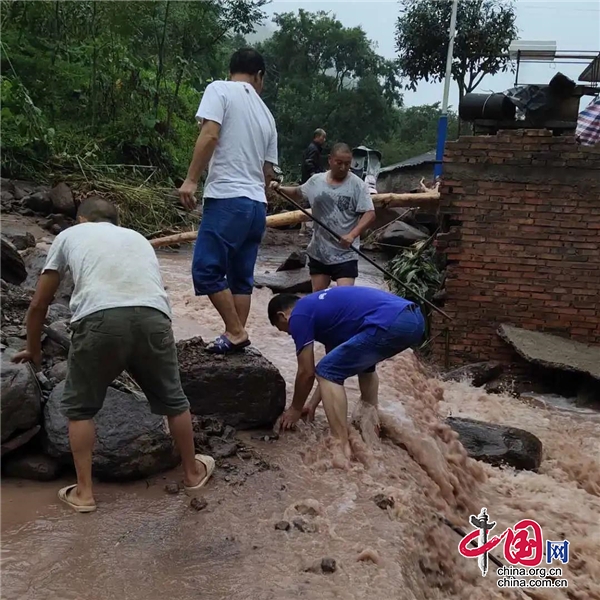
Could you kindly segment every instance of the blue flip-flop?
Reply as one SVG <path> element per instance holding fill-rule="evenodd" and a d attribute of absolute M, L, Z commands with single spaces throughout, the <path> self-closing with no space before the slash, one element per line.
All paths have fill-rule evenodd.
<path fill-rule="evenodd" d="M 225 335 L 221 335 L 210 344 L 206 348 L 208 352 L 216 354 L 224 355 L 236 352 L 238 352 L 251 345 L 250 339 L 238 344 L 232 343 Z"/>

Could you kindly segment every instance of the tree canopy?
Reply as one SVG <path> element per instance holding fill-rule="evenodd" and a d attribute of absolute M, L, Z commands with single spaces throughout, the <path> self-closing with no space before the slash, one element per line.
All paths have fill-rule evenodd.
<path fill-rule="evenodd" d="M 32 160 L 85 158 L 94 162 L 119 162 L 160 167 L 165 173 L 185 169 L 196 132 L 193 119 L 201 90 L 211 78 L 221 77 L 226 72 L 229 56 L 244 34 L 251 32 L 265 17 L 261 9 L 267 0 L 235 0 L 114 2 L 86 0 L 68 2 L 46 1 L 3 1 L 2 44 L 2 74 L 3 168 L 15 170 Z"/>
<path fill-rule="evenodd" d="M 361 28 L 346 28 L 335 18 L 324 12 L 311 13 L 301 10 L 297 13 L 276 14 L 274 21 L 278 28 L 270 38 L 260 45 L 269 66 L 264 99 L 273 111 L 279 130 L 281 155 L 288 170 L 296 173 L 299 167 L 302 151 L 309 142 L 315 129 L 320 126 L 326 130 L 330 140 L 343 141 L 351 145 L 372 144 L 389 139 L 394 130 L 396 109 L 402 104 L 401 88 L 396 64 L 380 56 L 374 51 L 372 43 Z"/>
<path fill-rule="evenodd" d="M 513 3 L 509 0 L 458 0 L 457 25 L 452 66 L 452 77 L 458 83 L 460 97 L 474 90 L 481 82 L 484 76 L 504 71 L 509 67 L 508 52 L 509 45 L 517 37 L 516 17 Z M 401 11 L 396 28 L 396 44 L 401 72 L 408 79 L 410 88 L 415 89 L 418 81 L 441 81 L 445 75 L 452 4 L 452 0 L 401 0 Z"/>
<path fill-rule="evenodd" d="M 198 130 L 194 118 L 202 93 L 211 80 L 227 78 L 229 57 L 233 51 L 247 45 L 245 37 L 264 21 L 264 0 L 210 0 L 200 1 L 152 0 L 133 2 L 40 0 L 36 2 L 2 0 L 1 98 L 2 102 L 2 167 L 4 175 L 41 177 L 44 173 L 105 173 L 117 169 L 140 178 L 176 183 L 185 176 Z M 439 105 L 403 108 L 399 65 L 379 55 L 361 27 L 346 27 L 329 13 L 300 11 L 275 15 L 276 31 L 258 46 L 268 63 L 264 98 L 276 118 L 282 167 L 290 179 L 298 174 L 302 153 L 317 126 L 326 129 L 330 142 L 343 141 L 353 146 L 363 144 L 382 150 L 384 164 L 398 161 L 434 148 Z"/>

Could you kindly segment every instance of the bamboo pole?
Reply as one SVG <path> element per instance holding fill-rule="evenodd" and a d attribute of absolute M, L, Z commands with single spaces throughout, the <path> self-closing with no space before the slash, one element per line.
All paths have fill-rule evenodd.
<path fill-rule="evenodd" d="M 403 193 L 399 194 L 393 193 L 375 194 L 371 196 L 375 207 L 386 207 L 384 208 L 406 207 L 437 208 L 440 196 L 439 192 L 435 191 L 429 192 L 417 193 Z M 268 216 L 266 220 L 267 227 L 274 228 L 283 227 L 309 221 L 309 217 L 304 214 L 300 211 L 290 211 Z M 151 245 L 156 248 L 172 245 L 195 241 L 197 236 L 197 231 L 190 231 L 150 240 Z"/>

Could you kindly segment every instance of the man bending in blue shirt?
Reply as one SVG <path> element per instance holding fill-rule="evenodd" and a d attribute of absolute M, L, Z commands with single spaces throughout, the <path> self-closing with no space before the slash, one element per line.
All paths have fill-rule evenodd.
<path fill-rule="evenodd" d="M 362 287 L 336 287 L 300 298 L 292 294 L 280 294 L 273 297 L 268 306 L 268 313 L 271 324 L 292 336 L 295 342 L 298 365 L 292 404 L 284 413 L 281 424 L 283 429 L 289 429 L 301 418 L 304 406 L 313 386 L 316 377 L 320 386 L 323 405 L 333 436 L 339 440 L 346 459 L 351 459 L 347 419 L 347 397 L 343 386 L 347 378 L 358 375 L 362 401 L 376 408 L 379 383 L 375 368 L 376 364 L 391 357 L 420 342 L 424 332 L 424 320 L 419 308 L 408 300 L 378 289 Z M 314 341 L 321 342 L 329 353 L 314 367 Z"/>

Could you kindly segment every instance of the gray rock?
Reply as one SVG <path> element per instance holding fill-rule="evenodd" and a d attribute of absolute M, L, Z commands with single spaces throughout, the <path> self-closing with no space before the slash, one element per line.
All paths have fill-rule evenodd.
<path fill-rule="evenodd" d="M 57 235 L 66 229 L 74 225 L 74 220 L 70 216 L 62 214 L 50 214 L 42 226 L 46 229 L 52 233 L 53 235 Z"/>
<path fill-rule="evenodd" d="M 13 192 L 15 199 L 20 201 L 27 196 L 35 192 L 36 188 L 35 184 L 27 181 L 17 181 L 12 182 L 13 186 Z"/>
<path fill-rule="evenodd" d="M 33 290 L 36 288 L 39 277 L 45 265 L 47 258 L 47 251 L 40 247 L 36 246 L 25 251 L 22 256 L 28 273 L 26 280 L 22 284 L 24 288 Z M 71 275 L 68 271 L 62 278 L 55 297 L 55 302 L 63 304 L 68 306 L 70 298 L 73 292 L 74 286 L 73 280 Z"/>
<path fill-rule="evenodd" d="M 14 201 L 14 197 L 12 192 L 8 191 L 1 191 L 0 194 L 0 203 L 3 207 L 7 208 L 11 207 Z"/>
<path fill-rule="evenodd" d="M 313 523 L 309 522 L 301 517 L 297 517 L 293 519 L 292 523 L 295 528 L 304 533 L 314 533 L 318 531 L 318 527 Z"/>
<path fill-rule="evenodd" d="M 5 476 L 16 478 L 39 481 L 51 481 L 57 479 L 60 475 L 62 468 L 58 461 L 48 456 L 38 453 L 30 453 L 22 454 L 18 453 L 3 460 L 3 472 Z"/>
<path fill-rule="evenodd" d="M 331 573 L 335 572 L 337 567 L 335 559 L 327 557 L 326 557 L 321 560 L 321 569 L 323 573 Z"/>
<path fill-rule="evenodd" d="M 175 467 L 179 462 L 179 457 L 165 423 L 162 417 L 151 413 L 147 400 L 140 394 L 128 394 L 110 387 L 103 406 L 95 418 L 97 440 L 95 445 L 93 459 L 93 472 L 99 479 L 121 481 L 148 477 Z M 46 434 L 45 445 L 46 452 L 63 464 L 72 464 L 68 435 L 68 422 L 61 410 L 61 401 L 64 389 L 64 381 L 54 389 L 44 409 L 44 422 Z"/>
<path fill-rule="evenodd" d="M 190 507 L 198 512 L 204 510 L 208 505 L 208 504 L 207 500 L 203 497 L 196 497 L 191 499 L 190 503 Z"/>
<path fill-rule="evenodd" d="M 378 242 L 389 246 L 404 247 L 410 246 L 417 242 L 427 239 L 429 236 L 418 229 L 401 221 L 397 221 L 392 223 L 383 230 L 378 238 Z"/>
<path fill-rule="evenodd" d="M 20 335 L 20 330 L 23 326 L 25 320 L 25 316 L 33 295 L 33 291 L 24 289 L 18 285 L 10 284 L 1 279 L 0 283 L 1 287 L 0 302 L 1 308 L 2 330 L 2 335 Z M 19 329 L 9 332 L 8 326 L 15 327 Z"/>
<path fill-rule="evenodd" d="M 6 282 L 18 285 L 26 281 L 28 275 L 25 263 L 14 244 L 2 235 L 0 250 L 0 268 L 1 278 Z"/>
<path fill-rule="evenodd" d="M 43 355 L 48 358 L 63 358 L 67 356 L 70 342 L 70 332 L 69 327 L 66 321 L 55 321 L 45 330 L 46 336 L 42 344 Z"/>
<path fill-rule="evenodd" d="M 522 329 L 502 323 L 498 331 L 499 336 L 513 347 L 519 355 L 529 362 L 548 368 L 569 372 L 586 374 L 600 382 L 600 347 L 596 345 L 590 345 L 563 338 L 550 334 Z"/>
<path fill-rule="evenodd" d="M 59 383 L 65 380 L 67 375 L 68 367 L 68 360 L 63 360 L 65 361 L 58 362 L 52 366 L 48 373 L 49 378 L 54 380 Z"/>
<path fill-rule="evenodd" d="M 204 343 L 200 337 L 178 342 L 177 346 L 182 386 L 191 404 L 191 412 L 196 415 L 215 417 L 226 424 L 239 429 L 247 429 L 273 425 L 285 408 L 285 381 L 275 366 L 266 359 L 254 348 L 225 356 L 214 355 L 206 351 Z"/>
<path fill-rule="evenodd" d="M 70 310 L 66 305 L 54 303 L 49 306 L 46 318 L 46 324 L 50 325 L 51 324 L 57 321 L 70 321 L 72 315 Z"/>
<path fill-rule="evenodd" d="M 61 182 L 51 190 L 49 195 L 53 205 L 54 211 L 58 213 L 67 215 L 74 217 L 76 213 L 76 207 L 71 190 L 67 184 L 63 182 Z"/>
<path fill-rule="evenodd" d="M 283 520 L 278 522 L 274 526 L 276 530 L 287 531 L 289 531 L 291 527 L 290 523 L 287 521 Z"/>
<path fill-rule="evenodd" d="M 475 387 L 480 387 L 500 376 L 503 372 L 504 366 L 500 363 L 496 361 L 489 361 L 470 364 L 453 370 L 443 375 L 441 380 L 448 381 L 458 381 L 467 380 Z"/>
<path fill-rule="evenodd" d="M 520 470 L 538 470 L 542 460 L 542 443 L 536 436 L 525 430 L 468 419 L 451 417 L 446 419 L 446 423 L 459 434 L 459 439 L 470 457 L 497 466 L 507 465 Z"/>
<path fill-rule="evenodd" d="M 1 455 L 3 456 L 18 449 L 27 444 L 41 431 L 41 426 L 39 424 L 30 429 L 12 437 L 6 442 L 1 444 Z"/>
<path fill-rule="evenodd" d="M 374 495 L 373 500 L 380 509 L 385 510 L 388 508 L 393 508 L 395 504 L 394 498 L 381 493 Z"/>
<path fill-rule="evenodd" d="M 208 439 L 208 443 L 211 451 L 211 455 L 216 459 L 225 458 L 233 456 L 237 453 L 238 446 L 238 442 L 229 442 L 217 437 L 212 437 Z"/>
<path fill-rule="evenodd" d="M 293 251 L 288 257 L 277 269 L 277 272 L 282 272 L 286 271 L 302 269 L 306 267 L 307 261 L 307 256 L 305 252 Z"/>
<path fill-rule="evenodd" d="M 258 288 L 266 287 L 277 293 L 312 293 L 312 284 L 308 268 L 304 268 L 291 271 L 285 271 L 273 273 L 256 274 L 254 278 L 254 285 Z"/>
<path fill-rule="evenodd" d="M 16 433 L 34 428 L 40 421 L 41 417 L 41 390 L 34 371 L 29 363 L 21 364 L 15 364 L 9 361 L 14 352 L 7 349 L 1 355 L 1 439 L 2 443 L 8 440 Z"/>
<path fill-rule="evenodd" d="M 19 352 L 25 349 L 27 344 L 26 339 L 14 336 L 10 336 L 4 338 L 7 347 Z"/>
<path fill-rule="evenodd" d="M 3 225 L 2 230 L 2 235 L 8 239 L 13 244 L 17 250 L 21 251 L 36 245 L 35 238 L 31 232 L 25 231 L 21 228 L 14 228 L 9 225 Z"/>
<path fill-rule="evenodd" d="M 22 203 L 23 207 L 32 211 L 43 215 L 47 215 L 51 213 L 53 208 L 53 204 L 49 193 L 44 191 L 37 191 L 23 198 Z"/>

